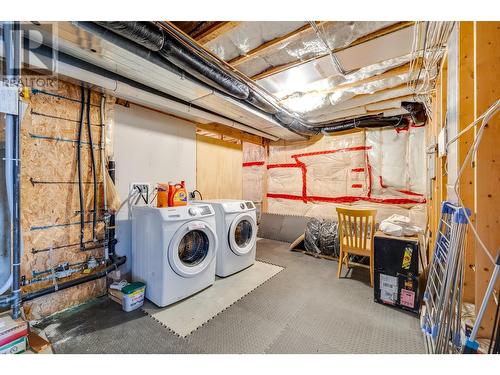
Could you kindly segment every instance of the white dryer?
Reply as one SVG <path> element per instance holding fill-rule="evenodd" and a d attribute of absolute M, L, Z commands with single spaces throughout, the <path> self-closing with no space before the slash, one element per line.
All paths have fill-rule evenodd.
<path fill-rule="evenodd" d="M 141 281 L 146 283 L 146 298 L 162 308 L 196 293 L 212 285 L 215 280 L 215 259 L 218 243 L 214 210 L 208 203 L 177 207 L 159 208 L 148 206 L 132 206 L 132 277 L 134 281 Z"/>
<path fill-rule="evenodd" d="M 214 208 L 216 215 L 216 223 L 219 245 L 216 260 L 216 275 L 222 277 L 228 276 L 244 269 L 254 264 L 256 252 L 256 240 L 257 234 L 256 211 L 255 206 L 252 201 L 230 200 L 204 200 L 197 203 L 208 203 Z"/>

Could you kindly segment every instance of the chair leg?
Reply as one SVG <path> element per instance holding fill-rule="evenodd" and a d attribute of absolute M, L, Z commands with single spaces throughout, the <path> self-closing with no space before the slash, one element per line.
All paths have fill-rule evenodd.
<path fill-rule="evenodd" d="M 344 251 L 340 250 L 338 262 L 338 270 L 337 277 L 340 278 L 342 269 L 342 265 L 344 260 L 343 259 L 344 257 L 343 252 Z"/>
<path fill-rule="evenodd" d="M 374 270 L 373 257 L 371 257 L 369 258 L 370 270 L 370 285 L 373 289 L 374 285 Z"/>

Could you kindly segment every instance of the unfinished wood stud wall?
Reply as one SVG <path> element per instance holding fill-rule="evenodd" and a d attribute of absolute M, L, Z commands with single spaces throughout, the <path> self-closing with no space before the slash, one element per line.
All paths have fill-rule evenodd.
<path fill-rule="evenodd" d="M 486 111 L 500 96 L 499 84 L 500 80 L 500 22 L 459 22 L 459 102 L 458 131 L 462 130 Z M 488 125 L 483 135 L 475 160 L 466 166 L 459 184 L 460 196 L 465 206 L 472 211 L 471 220 L 476 226 L 479 235 L 495 258 L 500 247 L 500 197 L 498 193 L 500 182 L 500 118 L 498 113 Z M 481 304 L 493 270 L 493 264 L 474 236 L 470 229 L 467 235 L 467 243 L 465 253 L 465 275 L 463 297 L 465 302 L 475 302 L 476 313 Z M 435 158 L 436 179 L 433 183 L 431 203 L 429 207 L 429 221 L 432 231 L 436 230 L 440 212 L 440 203 L 447 198 L 446 191 L 446 158 Z M 436 84 L 436 93 L 433 98 L 433 121 L 428 139 L 434 138 L 445 125 L 447 103 L 445 94 L 446 78 L 446 58 Z M 461 137 L 458 142 L 459 164 L 461 165 L 475 138 L 474 129 Z M 490 338 L 494 316 L 494 303 L 491 299 L 478 336 Z M 495 289 L 500 288 L 500 281 Z"/>

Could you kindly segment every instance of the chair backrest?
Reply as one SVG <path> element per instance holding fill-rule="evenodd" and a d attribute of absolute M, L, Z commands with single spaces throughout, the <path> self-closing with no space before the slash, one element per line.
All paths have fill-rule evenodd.
<path fill-rule="evenodd" d="M 359 250 L 368 250 L 369 242 L 373 241 L 375 226 L 376 209 L 354 209 L 337 207 L 336 209 L 338 216 L 340 241 L 341 247 L 344 242 L 343 239 L 346 239 L 345 244 L 348 248 Z"/>

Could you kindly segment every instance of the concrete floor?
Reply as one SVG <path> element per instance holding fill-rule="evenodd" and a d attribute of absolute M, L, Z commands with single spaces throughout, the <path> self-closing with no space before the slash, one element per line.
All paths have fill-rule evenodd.
<path fill-rule="evenodd" d="M 288 243 L 262 239 L 258 241 L 257 258 L 285 267 L 283 271 L 219 314 L 185 338 L 179 337 L 140 310 L 124 313 L 118 305 L 105 297 L 49 318 L 38 325 L 50 340 L 56 353 L 425 353 L 424 344 L 417 317 L 405 312 L 375 303 L 373 299 L 373 290 L 368 285 L 368 272 L 364 269 L 353 269 L 346 278 L 336 279 L 337 263 L 294 252 L 288 251 Z"/>

